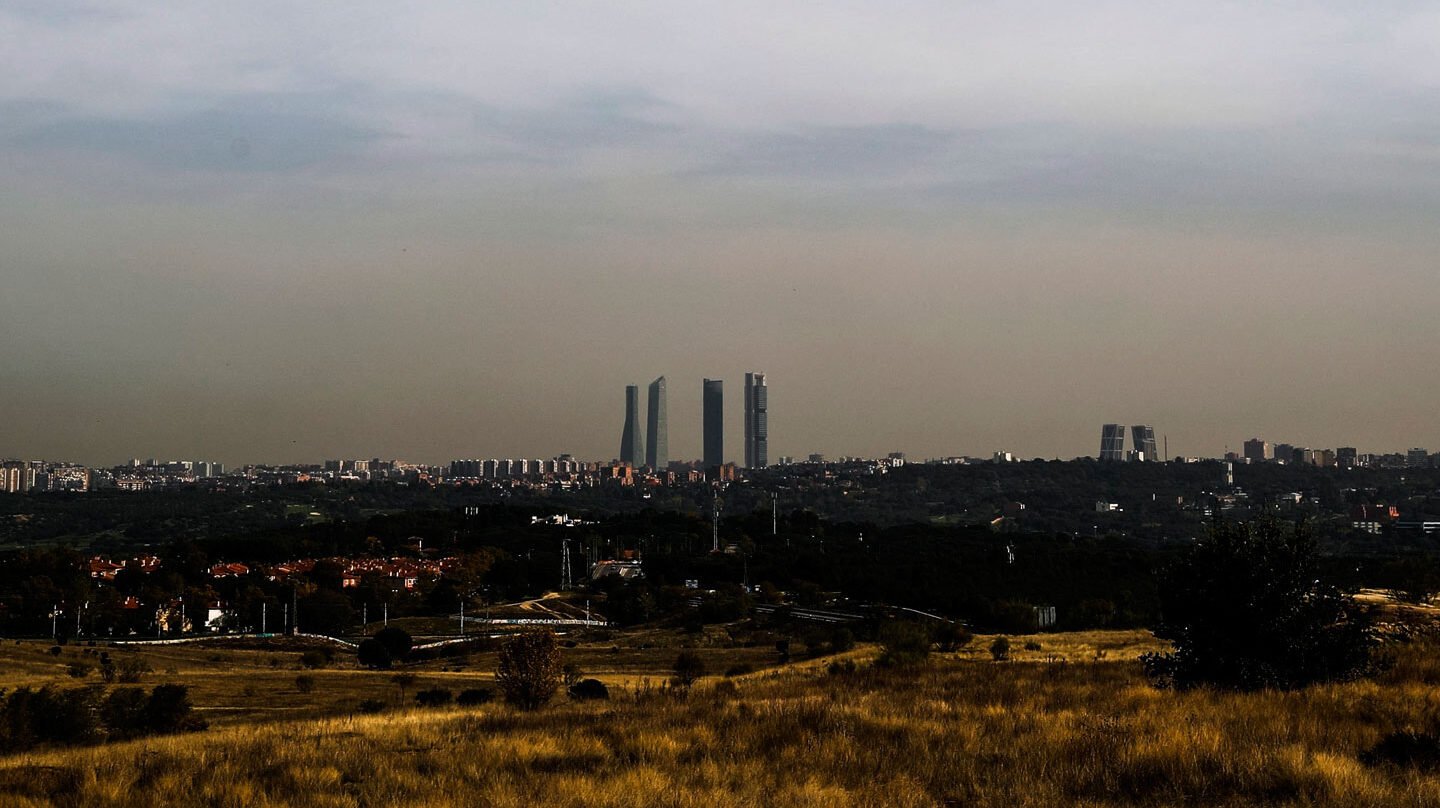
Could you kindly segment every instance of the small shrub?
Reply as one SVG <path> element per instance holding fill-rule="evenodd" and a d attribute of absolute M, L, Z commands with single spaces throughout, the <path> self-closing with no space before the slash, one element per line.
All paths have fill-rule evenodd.
<path fill-rule="evenodd" d="M 931 642 L 928 632 L 920 626 L 911 622 L 892 622 L 881 627 L 880 640 L 882 652 L 876 663 L 886 667 L 909 667 L 924 663 L 929 655 Z"/>
<path fill-rule="evenodd" d="M 739 692 L 739 688 L 732 680 L 721 680 L 716 683 L 712 693 L 718 698 L 726 699 L 738 697 Z"/>
<path fill-rule="evenodd" d="M 152 690 L 146 706 L 146 710 L 149 729 L 152 733 L 168 733 L 201 730 L 208 726 L 204 720 L 193 714 L 193 706 L 189 698 L 187 686 L 174 684 L 158 685 Z"/>
<path fill-rule="evenodd" d="M 829 638 L 829 649 L 831 653 L 843 653 L 852 650 L 855 645 L 855 638 L 853 633 L 848 628 L 840 627 L 832 631 Z"/>
<path fill-rule="evenodd" d="M 507 702 L 525 710 L 536 709 L 548 702 L 560 685 L 561 665 L 558 645 L 553 632 L 543 629 L 523 632 L 510 639 L 501 647 L 495 676 L 498 685 Z"/>
<path fill-rule="evenodd" d="M 142 658 L 135 657 L 121 660 L 116 667 L 116 677 L 120 683 L 131 684 L 140 682 L 145 674 L 152 672 L 151 666 Z"/>
<path fill-rule="evenodd" d="M 706 674 L 706 667 L 702 658 L 692 651 L 682 651 L 677 657 L 673 665 L 673 673 L 672 682 L 677 686 L 688 689 L 697 680 Z"/>
<path fill-rule="evenodd" d="M 402 672 L 393 675 L 390 680 L 401 690 L 401 700 L 405 700 L 405 694 L 408 689 L 416 683 L 417 679 L 415 674 L 407 672 Z"/>
<path fill-rule="evenodd" d="M 755 670 L 754 666 L 748 663 L 739 663 L 726 669 L 723 675 L 728 678 L 750 674 Z"/>
<path fill-rule="evenodd" d="M 126 739 L 143 735 L 148 731 L 148 722 L 146 712 L 148 697 L 143 688 L 133 687 L 123 687 L 112 690 L 101 706 L 101 720 L 109 731 L 110 737 L 116 739 Z"/>
<path fill-rule="evenodd" d="M 53 656 L 60 656 L 62 652 L 61 646 L 57 644 L 49 648 L 49 653 Z"/>
<path fill-rule="evenodd" d="M 325 654 L 317 650 L 309 650 L 301 654 L 300 659 L 301 665 L 308 669 L 318 669 L 324 667 L 328 661 Z"/>
<path fill-rule="evenodd" d="M 494 697 L 494 691 L 488 688 L 473 688 L 461 691 L 456 700 L 457 704 L 463 707 L 484 705 L 493 701 Z"/>
<path fill-rule="evenodd" d="M 1001 636 L 995 639 L 989 647 L 989 651 L 994 661 L 1003 661 L 1008 660 L 1010 656 L 1011 644 L 1007 637 Z"/>
<path fill-rule="evenodd" d="M 357 710 L 362 713 L 369 714 L 375 714 L 383 711 L 386 705 L 383 701 L 374 699 L 367 699 L 360 702 L 357 706 Z"/>
<path fill-rule="evenodd" d="M 568 695 L 573 699 L 578 701 L 595 700 L 609 700 L 609 692 L 607 686 L 599 680 L 591 678 L 579 680 L 568 688 Z"/>
<path fill-rule="evenodd" d="M 316 686 L 316 677 L 306 674 L 301 674 L 296 676 L 294 682 L 296 690 L 304 695 L 313 692 Z"/>
<path fill-rule="evenodd" d="M 827 674 L 831 676 L 846 676 L 854 674 L 858 669 L 856 663 L 852 660 L 842 660 L 832 661 L 826 668 Z"/>
<path fill-rule="evenodd" d="M 946 622 L 936 627 L 933 632 L 933 639 L 940 651 L 946 653 L 953 653 L 968 645 L 973 639 L 972 633 L 963 625 L 957 622 Z"/>
<path fill-rule="evenodd" d="M 74 678 L 84 678 L 92 672 L 93 668 L 88 664 L 81 662 L 72 662 L 67 665 L 67 674 Z"/>
<path fill-rule="evenodd" d="M 562 667 L 562 680 L 564 685 L 568 688 L 573 686 L 583 678 L 583 672 L 579 666 L 573 663 L 565 663 Z"/>
<path fill-rule="evenodd" d="M 419 706 L 426 707 L 440 707 L 448 705 L 453 701 L 453 692 L 447 688 L 431 688 L 417 692 L 416 701 Z"/>
<path fill-rule="evenodd" d="M 1027 651 L 1038 651 L 1042 650 L 1042 644 L 1033 640 L 1028 640 L 1023 644 L 1023 648 Z"/>

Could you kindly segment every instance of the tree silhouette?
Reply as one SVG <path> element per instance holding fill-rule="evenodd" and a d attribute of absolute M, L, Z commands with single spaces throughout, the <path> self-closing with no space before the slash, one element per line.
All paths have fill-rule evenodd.
<path fill-rule="evenodd" d="M 1155 636 L 1173 641 L 1174 652 L 1142 656 L 1146 670 L 1158 685 L 1186 688 L 1204 685 L 1241 690 L 1269 688 L 1292 689 L 1318 682 L 1348 679 L 1367 671 L 1375 641 L 1369 614 L 1321 575 L 1314 541 L 1303 524 L 1291 529 L 1271 519 L 1254 523 L 1218 522 L 1166 572 L 1161 590 L 1162 619 Z"/>
<path fill-rule="evenodd" d="M 559 649 L 553 632 L 547 629 L 525 631 L 506 641 L 501 648 L 496 671 L 496 682 L 507 702 L 524 710 L 534 710 L 548 702 L 561 683 L 562 671 Z"/>

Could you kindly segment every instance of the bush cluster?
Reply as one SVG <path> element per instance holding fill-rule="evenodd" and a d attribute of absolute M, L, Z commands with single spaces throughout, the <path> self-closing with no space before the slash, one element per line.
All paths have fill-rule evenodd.
<path fill-rule="evenodd" d="M 106 695 L 101 687 L 62 689 L 47 685 L 38 689 L 23 687 L 8 693 L 0 692 L 0 749 L 10 753 L 48 746 L 77 745 L 204 729 L 206 723 L 194 714 L 187 687 L 180 685 L 158 685 L 149 692 L 137 687 L 117 688 Z"/>

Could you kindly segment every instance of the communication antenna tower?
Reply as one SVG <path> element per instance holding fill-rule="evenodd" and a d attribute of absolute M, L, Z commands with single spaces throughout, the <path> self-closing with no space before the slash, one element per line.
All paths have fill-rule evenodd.
<path fill-rule="evenodd" d="M 572 587 L 572 576 L 570 554 L 570 540 L 567 538 L 562 540 L 562 556 L 561 591 L 569 591 Z"/>
<path fill-rule="evenodd" d="M 720 500 L 712 493 L 712 553 L 716 553 L 720 552 L 720 547 L 718 537 L 718 527 L 720 512 Z"/>

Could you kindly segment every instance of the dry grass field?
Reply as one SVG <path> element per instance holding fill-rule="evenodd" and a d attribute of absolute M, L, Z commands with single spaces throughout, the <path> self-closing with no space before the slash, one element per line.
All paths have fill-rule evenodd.
<path fill-rule="evenodd" d="M 1434 730 L 1440 717 L 1440 660 L 1430 646 L 1409 646 L 1382 679 L 1282 693 L 1158 692 L 1145 682 L 1133 657 L 1158 645 L 1143 632 L 1096 632 L 1015 640 L 1013 661 L 992 662 L 983 636 L 959 654 L 938 654 L 920 670 L 884 670 L 867 667 L 875 649 L 862 647 L 842 656 L 859 664 L 856 672 L 831 672 L 828 657 L 730 678 L 706 676 L 686 698 L 659 689 L 675 648 L 592 645 L 567 650 L 565 657 L 613 686 L 609 702 L 561 701 L 533 714 L 497 705 L 426 710 L 405 707 L 370 716 L 346 711 L 361 696 L 398 700 L 388 674 L 342 668 L 314 672 L 319 684 L 310 695 L 294 691 L 295 669 L 270 668 L 269 651 L 145 650 L 157 672 L 150 680 L 187 682 L 213 726 L 208 732 L 0 758 L 0 804 L 22 806 L 533 806 L 870 806 L 1253 805 L 1430 806 L 1440 804 L 1440 776 L 1413 768 L 1362 763 L 1364 752 L 1396 730 Z M 58 682 L 60 666 L 39 646 L 17 646 L 2 684 Z M 489 680 L 486 655 L 476 654 L 462 672 L 421 665 L 417 687 L 436 684 L 457 689 Z M 762 662 L 762 649 L 703 649 L 712 672 L 749 653 Z"/>

